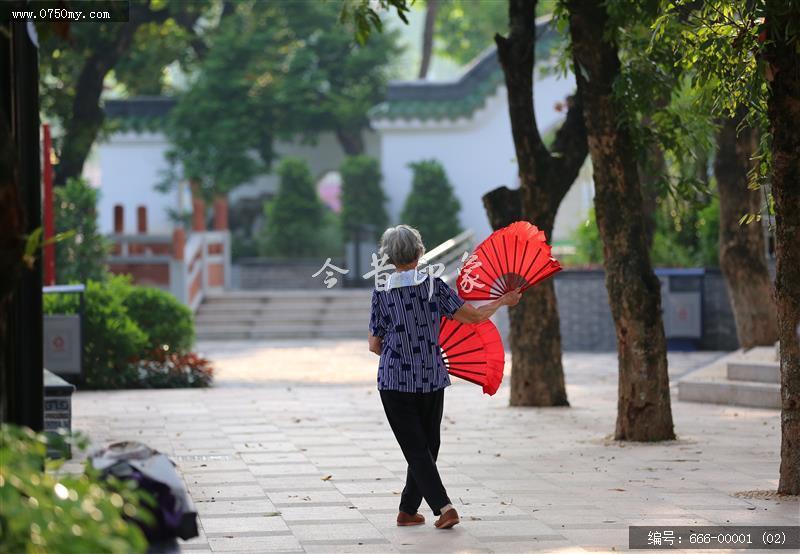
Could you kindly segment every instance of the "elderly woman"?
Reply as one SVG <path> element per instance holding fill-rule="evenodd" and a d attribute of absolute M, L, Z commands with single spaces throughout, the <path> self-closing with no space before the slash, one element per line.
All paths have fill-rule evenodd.
<path fill-rule="evenodd" d="M 399 225 L 385 230 L 381 240 L 380 253 L 388 256 L 388 261 L 395 266 L 395 272 L 389 275 L 385 290 L 373 290 L 369 342 L 370 350 L 380 356 L 377 383 L 386 416 L 408 464 L 406 483 L 402 493 L 397 520 L 397 526 L 420 525 L 426 520 L 417 512 L 423 497 L 438 518 L 434 525 L 439 529 L 448 529 L 460 522 L 443 485 L 436 464 L 440 442 L 440 427 L 443 410 L 444 388 L 451 384 L 444 364 L 439 345 L 440 318 L 444 316 L 465 323 L 476 323 L 488 319 L 502 305 L 516 305 L 520 297 L 519 290 L 513 291 L 490 303 L 477 308 L 467 304 L 442 280 L 416 271 L 417 264 L 425 250 L 419 231 L 406 225 Z"/>

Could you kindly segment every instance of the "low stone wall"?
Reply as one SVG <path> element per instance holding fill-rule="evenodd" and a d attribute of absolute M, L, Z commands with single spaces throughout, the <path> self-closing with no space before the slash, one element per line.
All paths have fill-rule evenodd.
<path fill-rule="evenodd" d="M 593 270 L 564 270 L 554 277 L 559 307 L 563 351 L 616 351 L 615 329 L 609 306 L 603 269 Z M 325 260 L 313 259 L 285 260 L 260 258 L 240 261 L 236 270 L 235 288 L 247 290 L 274 289 L 310 289 L 319 290 L 325 287 L 323 280 L 324 274 L 312 277 L 322 266 Z M 699 345 L 701 350 L 735 350 L 738 346 L 735 325 L 724 279 L 719 269 L 707 269 L 703 277 L 702 304 L 702 325 L 703 335 Z M 494 319 L 504 339 L 508 336 L 508 318 L 504 311 Z M 345 268 L 343 260 L 335 259 L 331 262 L 339 267 Z M 339 280 L 338 288 L 344 284 L 345 276 L 334 274 Z"/>
<path fill-rule="evenodd" d="M 236 263 L 234 288 L 245 290 L 286 289 L 322 289 L 326 287 L 323 282 L 325 275 L 324 271 L 316 277 L 311 277 L 321 269 L 325 262 L 325 258 L 321 258 L 295 259 L 261 258 L 241 259 Z M 344 261 L 340 259 L 332 259 L 331 263 L 346 270 Z M 347 276 L 334 272 L 334 276 L 339 279 L 338 287 L 342 285 Z"/>
<path fill-rule="evenodd" d="M 615 329 L 609 306 L 603 270 L 564 270 L 555 276 L 555 286 L 559 309 L 563 351 L 616 351 Z M 703 350 L 733 350 L 738 348 L 735 325 L 724 279 L 719 269 L 707 269 L 703 281 L 702 337 L 699 348 Z M 507 317 L 504 313 L 497 316 L 496 322 L 505 340 L 509 329 Z"/>

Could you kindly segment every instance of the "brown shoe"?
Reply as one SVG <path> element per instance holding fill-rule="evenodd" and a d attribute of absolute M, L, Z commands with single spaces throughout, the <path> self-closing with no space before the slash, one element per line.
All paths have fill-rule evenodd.
<path fill-rule="evenodd" d="M 417 513 L 413 515 L 408 514 L 404 512 L 400 511 L 397 517 L 397 526 L 408 526 L 419 525 L 424 524 L 425 518 L 421 514 Z"/>
<path fill-rule="evenodd" d="M 457 511 L 453 508 L 448 510 L 442 514 L 435 523 L 435 527 L 439 529 L 448 529 L 459 523 L 460 521 Z"/>

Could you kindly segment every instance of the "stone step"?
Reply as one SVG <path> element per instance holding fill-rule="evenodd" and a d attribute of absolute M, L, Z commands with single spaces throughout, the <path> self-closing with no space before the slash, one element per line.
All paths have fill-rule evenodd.
<path fill-rule="evenodd" d="M 255 326 L 275 324 L 279 325 L 292 324 L 323 325 L 345 325 L 355 322 L 363 326 L 369 322 L 369 313 L 364 312 L 351 314 L 333 313 L 326 314 L 312 313 L 298 313 L 287 312 L 271 316 L 267 315 L 229 314 L 195 317 L 195 326 L 202 327 L 232 325 L 244 325 Z"/>
<path fill-rule="evenodd" d="M 252 328 L 261 328 L 265 329 L 282 328 L 293 330 L 302 330 L 308 328 L 317 328 L 337 326 L 342 328 L 361 329 L 365 329 L 369 322 L 368 318 L 361 320 L 350 319 L 333 321 L 316 319 L 312 320 L 266 320 L 254 321 L 246 320 L 238 322 L 234 321 L 220 321 L 203 324 L 197 328 L 206 329 L 224 329 L 228 328 L 233 329 L 246 330 Z"/>
<path fill-rule="evenodd" d="M 319 304 L 315 306 L 279 306 L 266 304 L 262 305 L 255 304 L 235 307 L 227 306 L 201 306 L 196 314 L 196 318 L 207 318 L 234 316 L 243 316 L 254 317 L 263 316 L 279 318 L 289 313 L 293 313 L 314 315 L 343 314 L 347 317 L 370 313 L 370 304 L 357 306 L 337 304 Z"/>
<path fill-rule="evenodd" d="M 701 380 L 684 380 L 678 382 L 678 399 L 682 401 L 711 403 L 763 408 L 774 408 L 779 409 L 781 405 L 780 390 L 780 384 L 750 381 L 715 379 Z"/>
<path fill-rule="evenodd" d="M 351 329 L 333 328 L 326 328 L 308 329 L 301 332 L 284 328 L 278 328 L 272 331 L 255 328 L 244 330 L 229 329 L 209 330 L 198 330 L 197 335 L 198 340 L 259 340 L 284 339 L 338 338 L 361 339 L 366 341 L 367 333 L 363 328 L 359 331 Z"/>
<path fill-rule="evenodd" d="M 752 381 L 766 383 L 780 383 L 780 367 L 778 363 L 774 362 L 738 361 L 727 362 L 727 376 L 729 380 L 740 381 Z"/>
<path fill-rule="evenodd" d="M 198 308 L 198 313 L 250 312 L 290 310 L 302 311 L 339 310 L 364 310 L 369 311 L 370 307 L 370 299 L 362 301 L 327 301 L 325 300 L 313 302 L 304 301 L 300 302 L 261 302 L 255 301 L 251 302 L 231 303 L 203 304 Z"/>
<path fill-rule="evenodd" d="M 217 293 L 211 293 L 205 296 L 204 302 L 208 303 L 261 300 L 272 300 L 284 298 L 328 298 L 343 299 L 352 298 L 367 299 L 371 298 L 372 293 L 372 289 L 344 289 L 338 288 L 328 289 L 324 288 L 311 290 L 301 289 L 289 289 L 248 291 L 244 290 L 228 291 Z"/>
<path fill-rule="evenodd" d="M 312 290 L 283 290 L 229 291 L 206 296 L 195 316 L 197 338 L 203 340 L 223 340 L 305 338 L 364 338 L 367 333 L 370 311 L 371 289 L 323 289 Z"/>

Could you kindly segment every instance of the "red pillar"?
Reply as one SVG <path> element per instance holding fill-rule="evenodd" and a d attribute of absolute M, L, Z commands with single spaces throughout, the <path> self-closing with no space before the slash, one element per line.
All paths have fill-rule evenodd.
<path fill-rule="evenodd" d="M 147 234 L 147 210 L 146 206 L 137 206 L 137 233 L 142 234 Z"/>
<path fill-rule="evenodd" d="M 191 184 L 192 196 L 192 205 L 193 209 L 192 218 L 192 230 L 201 232 L 206 231 L 206 207 L 199 190 L 199 186 L 196 182 Z"/>
<path fill-rule="evenodd" d="M 116 204 L 114 207 L 114 234 L 124 234 L 124 207 L 120 204 Z"/>
<path fill-rule="evenodd" d="M 173 259 L 180 261 L 184 259 L 185 241 L 185 232 L 183 228 L 177 228 L 173 230 L 172 241 Z"/>
<path fill-rule="evenodd" d="M 56 285 L 55 264 L 55 245 L 52 241 L 54 234 L 53 185 L 53 169 L 51 161 L 51 149 L 52 145 L 49 125 L 44 123 L 43 128 L 43 222 L 43 235 L 44 245 L 43 249 L 44 273 L 44 286 Z"/>
<path fill-rule="evenodd" d="M 216 196 L 214 203 L 214 230 L 228 230 L 228 201 L 226 197 L 222 196 Z"/>

